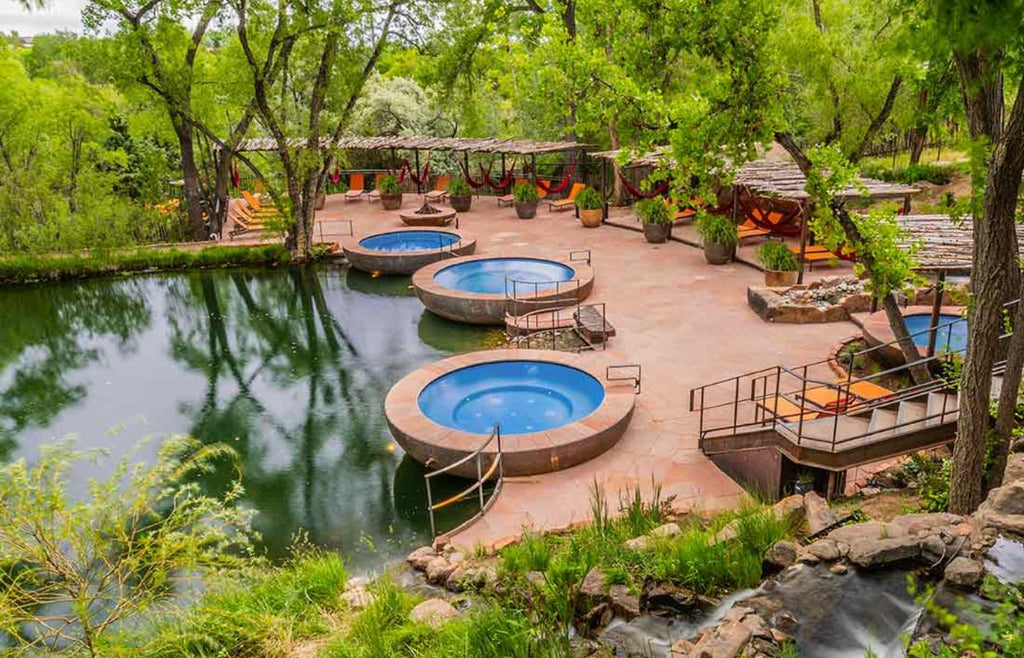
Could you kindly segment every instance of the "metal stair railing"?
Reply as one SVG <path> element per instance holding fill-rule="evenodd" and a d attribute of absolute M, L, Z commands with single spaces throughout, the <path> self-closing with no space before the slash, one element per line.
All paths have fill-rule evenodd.
<path fill-rule="evenodd" d="M 602 320 L 602 333 L 601 350 L 607 350 L 609 326 L 606 313 L 606 302 L 584 304 L 578 302 L 555 308 L 541 308 L 519 315 L 506 317 L 506 346 L 511 347 L 521 347 L 532 348 L 536 342 L 540 346 L 547 346 L 551 349 L 558 349 L 557 338 L 560 332 L 571 329 L 581 340 L 584 344 L 568 351 L 597 350 L 596 345 L 584 335 L 582 330 L 581 311 L 586 308 L 594 308 Z M 550 317 L 550 326 L 542 326 L 541 322 L 546 317 Z M 567 312 L 572 312 L 567 319 L 562 315 Z M 564 319 L 568 324 L 562 324 Z"/>
<path fill-rule="evenodd" d="M 435 511 L 464 500 L 476 492 L 479 500 L 479 511 L 470 518 L 447 533 L 455 533 L 467 527 L 483 516 L 494 502 L 501 490 L 504 481 L 500 426 L 496 422 L 488 439 L 473 452 L 444 467 L 425 474 L 429 518 L 432 537 L 437 537 Z M 450 472 L 474 460 L 476 465 L 476 479 L 471 486 L 435 504 L 433 500 L 431 480 L 436 477 Z M 484 472 L 481 453 L 496 441 L 496 450 L 493 460 Z M 489 498 L 485 499 L 484 486 L 496 474 L 495 487 Z"/>

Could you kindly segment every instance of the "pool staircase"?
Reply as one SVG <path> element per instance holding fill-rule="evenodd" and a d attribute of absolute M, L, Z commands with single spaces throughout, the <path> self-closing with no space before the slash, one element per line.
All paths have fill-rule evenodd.
<path fill-rule="evenodd" d="M 841 353 L 836 358 L 793 367 L 778 365 L 694 388 L 689 392 L 689 410 L 699 414 L 699 448 L 709 457 L 769 448 L 774 449 L 795 463 L 841 474 L 850 468 L 949 443 L 954 439 L 959 412 L 959 394 L 941 375 L 950 372 L 963 350 L 936 353 L 919 361 L 936 375 L 930 382 L 913 385 L 906 363 L 861 377 L 837 376 L 870 355 L 895 345 L 890 342 L 853 353 Z M 992 396 L 998 397 L 1006 364 L 1000 361 L 992 371 Z M 950 332 L 958 320 L 913 334 L 914 338 L 936 338 L 922 334 Z M 829 491 L 841 484 L 841 478 L 836 478 Z M 1010 334 L 1000 336 L 1001 348 Z"/>
<path fill-rule="evenodd" d="M 496 423 L 488 437 L 477 450 L 442 468 L 430 471 L 425 474 L 428 511 L 432 538 L 439 537 L 435 513 L 440 510 L 475 497 L 479 509 L 456 527 L 442 534 L 453 535 L 468 527 L 481 518 L 496 500 L 502 488 L 504 481 L 502 442 L 500 426 Z M 432 482 L 434 478 L 447 474 L 462 466 L 472 462 L 476 467 L 476 477 L 470 486 L 438 502 L 434 501 Z M 488 496 L 485 490 L 489 482 L 493 487 Z M 492 444 L 496 444 L 493 452 L 487 453 Z"/>

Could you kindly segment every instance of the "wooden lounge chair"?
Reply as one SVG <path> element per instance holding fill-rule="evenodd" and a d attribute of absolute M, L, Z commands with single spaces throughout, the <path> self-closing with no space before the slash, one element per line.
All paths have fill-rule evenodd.
<path fill-rule="evenodd" d="M 446 200 L 449 195 L 446 187 L 450 179 L 448 176 L 439 176 L 436 181 L 434 189 L 425 193 L 424 197 L 426 201 L 443 202 Z"/>
<path fill-rule="evenodd" d="M 696 216 L 696 211 L 692 208 L 686 207 L 673 214 L 673 221 L 676 225 L 692 223 Z"/>
<path fill-rule="evenodd" d="M 801 419 L 805 421 L 820 418 L 821 412 L 814 410 L 801 409 L 801 407 L 784 397 L 780 396 L 768 396 L 757 401 L 757 405 L 769 415 L 775 413 L 779 419 L 785 422 L 799 422 Z"/>
<path fill-rule="evenodd" d="M 259 200 L 256 196 L 245 190 L 241 193 L 245 204 L 247 204 L 251 214 L 258 217 L 260 216 L 273 217 L 280 216 L 281 214 L 278 208 L 273 204 L 268 204 Z"/>
<path fill-rule="evenodd" d="M 767 236 L 772 233 L 770 230 L 759 227 L 749 220 L 739 225 L 737 230 L 738 234 L 738 240 L 742 242 L 744 240 Z"/>
<path fill-rule="evenodd" d="M 349 188 L 344 194 L 343 201 L 357 200 L 364 194 L 364 174 L 354 173 L 349 176 Z"/>
<path fill-rule="evenodd" d="M 377 173 L 374 177 L 374 189 L 370 191 L 365 195 L 368 202 L 371 202 L 380 200 L 381 194 L 380 189 L 381 181 L 385 178 L 387 174 L 381 173 Z"/>
<path fill-rule="evenodd" d="M 232 221 L 232 227 L 230 231 L 230 236 L 233 237 L 242 233 L 262 231 L 266 229 L 265 224 L 265 217 L 254 216 L 241 202 L 236 202 L 231 208 L 229 214 Z"/>
<path fill-rule="evenodd" d="M 805 245 L 804 257 L 804 261 L 812 270 L 814 264 L 825 263 L 831 265 L 837 265 L 840 260 L 852 261 L 856 260 L 855 256 L 852 252 L 848 254 L 832 252 L 822 245 Z M 800 250 L 800 246 L 794 246 L 789 249 L 799 257 Z"/>
<path fill-rule="evenodd" d="M 503 195 L 497 197 L 497 203 L 498 207 L 511 206 L 514 202 L 514 194 L 511 193 Z M 521 178 L 516 178 L 513 187 L 529 182 L 525 179 Z"/>
<path fill-rule="evenodd" d="M 549 211 L 561 211 L 573 208 L 575 204 L 575 198 L 582 190 L 586 188 L 586 185 L 582 183 L 575 183 L 571 189 L 569 195 L 565 198 L 549 202 Z"/>
<path fill-rule="evenodd" d="M 856 381 L 851 384 L 847 385 L 848 379 L 840 379 L 835 386 L 817 386 L 804 391 L 803 398 L 821 408 L 833 412 L 848 412 L 859 404 L 881 400 L 893 395 L 894 391 L 868 381 Z"/>

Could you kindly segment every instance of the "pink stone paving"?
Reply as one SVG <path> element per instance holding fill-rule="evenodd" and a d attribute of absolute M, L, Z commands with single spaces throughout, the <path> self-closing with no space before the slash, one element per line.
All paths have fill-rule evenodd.
<path fill-rule="evenodd" d="M 460 226 L 477 237 L 477 255 L 527 254 L 566 259 L 570 249 L 591 249 L 596 282 L 589 302 L 606 301 L 609 320 L 619 331 L 603 356 L 620 363 L 637 363 L 643 366 L 643 387 L 631 425 L 616 446 L 591 461 L 560 472 L 506 480 L 505 487 L 488 514 L 451 540 L 462 546 L 491 545 L 521 533 L 523 528 L 554 529 L 588 519 L 591 487 L 598 481 L 614 509 L 620 492 L 637 487 L 649 494 L 653 481 L 661 486 L 663 496 L 674 496 L 677 507 L 710 510 L 734 505 L 742 495 L 741 488 L 698 451 L 698 415 L 688 412 L 688 392 L 692 387 L 776 364 L 797 364 L 824 359 L 831 345 L 855 332 L 853 324 L 842 322 L 814 326 L 763 323 L 746 304 L 746 287 L 764 283 L 762 274 L 739 263 L 715 267 L 706 264 L 701 250 L 675 242 L 650 246 L 639 233 L 609 226 L 585 230 L 570 213 L 553 213 L 541 208 L 534 220 L 518 220 L 512 208 L 497 209 L 494 197 L 475 198 L 472 211 L 460 215 Z M 318 216 L 317 237 L 336 240 L 349 231 L 340 219 L 353 220 L 356 236 L 402 225 L 397 211 L 382 211 L 379 203 L 345 202 L 332 196 Z M 851 273 L 848 264 L 813 271 L 808 280 L 825 275 Z M 674 234 L 697 241 L 693 227 L 677 227 Z M 755 244 L 740 248 L 740 255 L 752 261 Z M 617 210 L 614 218 L 633 223 L 629 210 Z M 418 198 L 406 194 L 405 207 L 420 203 Z"/>

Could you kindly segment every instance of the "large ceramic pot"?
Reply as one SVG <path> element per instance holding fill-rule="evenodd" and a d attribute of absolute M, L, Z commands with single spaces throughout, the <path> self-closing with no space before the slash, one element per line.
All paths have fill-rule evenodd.
<path fill-rule="evenodd" d="M 320 210 L 324 209 L 326 202 L 326 193 L 321 194 L 317 195 L 315 203 L 315 209 Z"/>
<path fill-rule="evenodd" d="M 705 258 L 708 263 L 714 265 L 721 265 L 729 263 L 732 259 L 735 252 L 735 245 L 720 244 L 710 243 L 703 246 Z"/>
<path fill-rule="evenodd" d="M 670 237 L 672 224 L 665 224 L 643 223 L 643 232 L 645 237 L 648 242 L 654 244 L 665 243 Z"/>
<path fill-rule="evenodd" d="M 798 275 L 798 271 L 788 271 L 764 270 L 765 287 L 775 287 L 773 288 L 789 287 L 795 285 L 797 280 Z"/>
<path fill-rule="evenodd" d="M 383 209 L 388 210 L 396 210 L 402 207 L 403 197 L 402 192 L 397 194 L 381 194 L 381 201 Z"/>
<path fill-rule="evenodd" d="M 515 202 L 514 205 L 517 216 L 521 219 L 531 219 L 535 217 L 537 210 L 538 202 Z"/>
<path fill-rule="evenodd" d="M 599 227 L 601 225 L 603 218 L 603 209 L 587 209 L 589 210 L 579 209 L 579 218 L 581 223 L 584 227 L 591 228 Z"/>
<path fill-rule="evenodd" d="M 458 212 L 469 212 L 472 202 L 472 195 L 460 195 L 458 196 L 450 196 L 450 204 L 452 208 Z"/>

